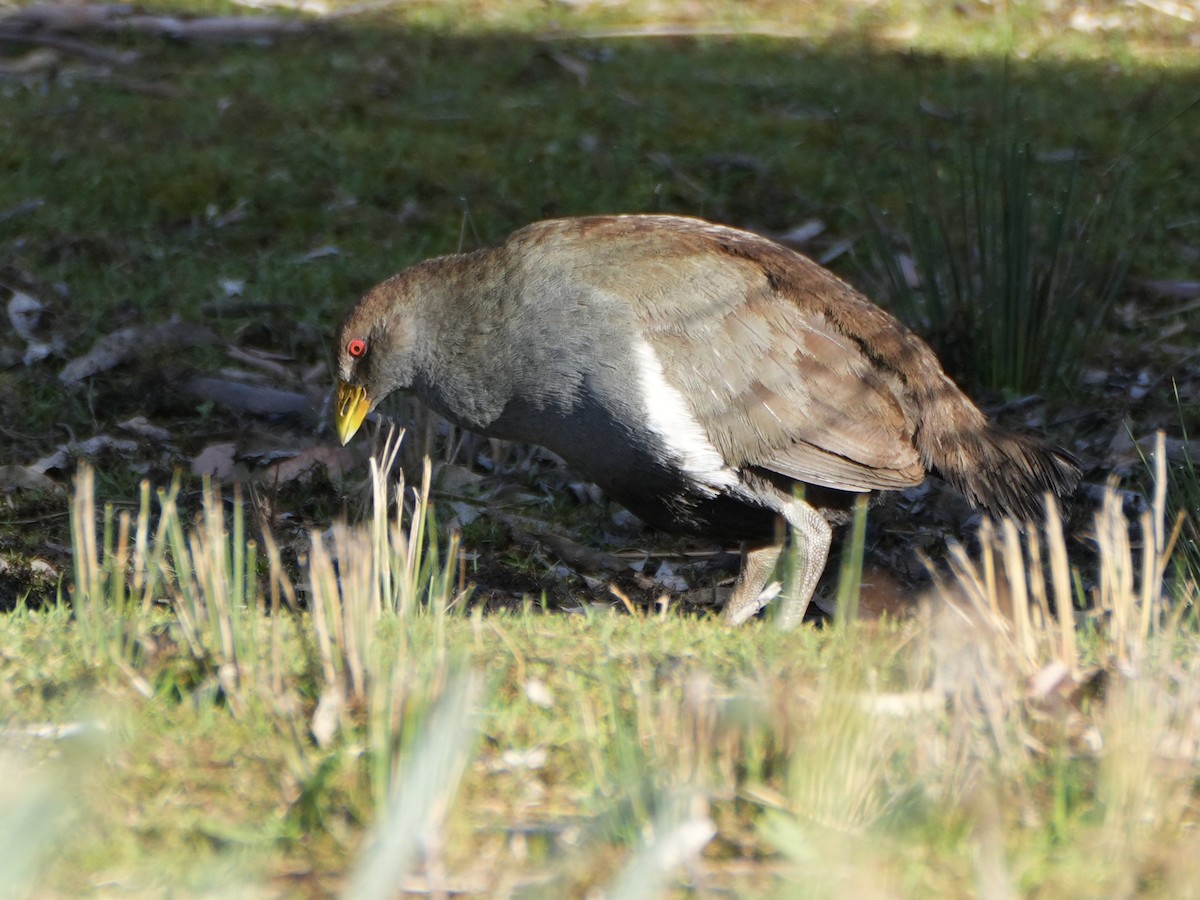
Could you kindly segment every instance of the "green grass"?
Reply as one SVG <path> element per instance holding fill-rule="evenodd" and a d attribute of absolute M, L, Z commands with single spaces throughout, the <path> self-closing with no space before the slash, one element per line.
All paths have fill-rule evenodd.
<path fill-rule="evenodd" d="M 101 41 L 142 53 L 111 78 L 64 57 L 55 76 L 0 80 L 0 280 L 37 294 L 66 350 L 43 363 L 0 370 L 0 464 L 32 462 L 72 435 L 88 438 L 139 412 L 171 429 L 173 446 L 98 461 L 93 483 L 66 497 L 17 491 L 0 497 L 0 554 L 14 561 L 59 560 L 63 581 L 36 584 L 34 609 L 17 603 L 34 582 L 0 573 L 0 648 L 1 893 L 179 895 L 360 896 L 398 880 L 417 890 L 570 896 L 732 891 L 740 896 L 1185 895 L 1196 882 L 1194 710 L 1200 677 L 1190 606 L 1195 600 L 1195 557 L 1163 570 L 1170 520 L 1152 520 L 1129 540 L 1111 504 L 1083 553 L 1052 526 L 1038 551 L 1001 531 L 982 562 L 957 554 L 930 610 L 904 622 L 857 623 L 853 574 L 846 576 L 837 627 L 782 633 L 761 622 L 732 632 L 701 615 L 525 609 L 463 612 L 452 536 L 389 512 L 377 485 L 258 485 L 244 498 L 174 470 L 208 441 L 258 439 L 257 424 L 199 404 L 177 390 L 184 375 L 227 364 L 221 348 L 183 348 L 62 389 L 56 372 L 110 328 L 174 316 L 208 324 L 229 340 L 321 364 L 336 317 L 364 288 L 421 257 L 486 243 L 539 216 L 668 210 L 776 232 L 819 217 L 828 231 L 805 249 L 816 255 L 851 240 L 833 267 L 896 308 L 869 256 L 870 211 L 905 238 L 917 172 L 957 186 L 972 148 L 995 146 L 1002 118 L 1014 143 L 1078 155 L 1077 185 L 1102 184 L 1115 164 L 1127 193 L 1106 234 L 1119 246 L 1137 245 L 1132 279 L 1187 278 L 1199 235 L 1194 129 L 1200 74 L 1187 25 L 1138 6 L 1097 2 L 1088 11 L 1125 17 L 1121 28 L 1084 31 L 1042 4 L 559 4 L 409 3 L 266 47 L 200 45 L 121 36 Z M 1060 434 L 1105 446 L 1124 415 L 1140 432 L 1181 418 L 1170 396 L 1134 403 L 1104 395 L 1093 403 L 1110 426 Z M 1137 317 L 1130 327 L 1097 333 L 1084 363 L 1141 368 L 1160 321 Z M 536 564 L 483 521 L 466 536 L 530 574 Z M 1062 190 L 1068 166 L 1039 160 L 1026 173 L 1039 204 Z M 216 312 L 223 278 L 244 279 L 252 311 Z M 1195 500 L 1190 473 L 1170 493 L 1194 546 Z M 1022 602 L 995 572 L 1045 573 Z M 665 25 L 677 35 L 605 37 L 598 33 Z M 239 14 L 226 2 L 158 6 Z M 1036 687 L 1057 662 L 1069 675 L 1040 694 Z M 1163 609 L 1156 590 L 1165 579 L 1179 606 Z M 315 544 L 341 512 L 355 522 Z M 36 198 L 41 206 L 7 219 L 2 213 Z M 330 244 L 340 253 L 302 262 L 302 256 Z M 1048 609 L 1079 609 L 1061 626 Z"/>
<path fill-rule="evenodd" d="M 428 487 L 417 492 L 412 516 L 389 513 L 386 455 L 374 479 L 375 513 L 359 526 L 336 525 L 332 546 L 317 532 L 290 575 L 268 536 L 249 604 L 232 604 L 230 561 L 255 559 L 255 546 L 214 491 L 190 525 L 165 491 L 110 542 L 79 528 L 76 557 L 92 560 L 75 585 L 75 618 L 62 606 L 12 612 L 0 646 L 0 718 L 22 764 L 40 772 L 0 797 L 14 820 L 56 803 L 66 820 L 14 837 L 0 875 L 71 895 L 98 885 L 134 893 L 229 891 L 387 897 L 390 885 L 489 893 L 499 885 L 536 886 L 560 897 L 608 883 L 617 896 L 653 896 L 680 884 L 752 895 L 842 896 L 848 891 L 965 895 L 982 882 L 1026 893 L 1107 894 L 1131 887 L 1173 897 L 1196 875 L 1187 836 L 1194 825 L 1195 702 L 1200 702 L 1197 632 L 1180 624 L 1196 586 L 1171 603 L 1163 588 L 1169 561 L 1165 494 L 1143 516 L 1133 545 L 1115 493 L 1096 515 L 1096 568 L 1076 575 L 1094 583 L 1091 612 L 1056 620 L 1050 608 L 1070 609 L 1073 589 L 1060 523 L 1022 539 L 1011 523 L 982 532 L 982 556 L 957 549 L 922 616 L 867 624 L 847 615 L 837 628 L 783 632 L 765 622 L 729 631 L 713 620 L 641 613 L 455 612 L 455 559 L 426 528 Z M 75 521 L 101 521 L 85 470 L 75 495 Z M 154 585 L 150 605 L 127 602 L 126 585 Z M 15 867 L 26 858 L 47 860 L 28 872 Z M 289 612 L 299 592 L 312 611 Z M 40 723 L 72 726 L 59 736 Z"/>

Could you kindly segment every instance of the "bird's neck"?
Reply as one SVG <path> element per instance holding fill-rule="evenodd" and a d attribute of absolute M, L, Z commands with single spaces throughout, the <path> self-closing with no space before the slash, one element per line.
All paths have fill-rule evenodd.
<path fill-rule="evenodd" d="M 429 269 L 421 308 L 412 391 L 425 403 L 456 424 L 481 433 L 500 414 L 512 393 L 513 348 L 505 324 L 510 308 L 518 298 L 502 266 L 482 265 L 483 257 L 497 253 L 493 249 L 429 261 L 423 265 Z"/>

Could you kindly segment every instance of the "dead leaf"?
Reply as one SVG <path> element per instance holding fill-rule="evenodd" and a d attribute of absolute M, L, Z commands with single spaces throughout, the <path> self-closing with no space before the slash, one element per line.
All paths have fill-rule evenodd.
<path fill-rule="evenodd" d="M 47 2 L 28 6 L 0 19 L 0 23 L 12 31 L 28 33 L 43 31 L 72 32 L 99 29 L 117 14 L 127 14 L 133 8 L 127 5 L 114 5 Z"/>
<path fill-rule="evenodd" d="M 267 417 L 294 417 L 309 427 L 315 426 L 320 420 L 320 416 L 308 397 L 300 393 L 271 388 L 254 386 L 216 378 L 198 376 L 188 379 L 183 385 L 185 390 L 199 399 L 212 402 L 232 410 Z"/>
<path fill-rule="evenodd" d="M 580 87 L 585 89 L 588 85 L 590 67 L 585 61 L 578 57 L 564 52 L 548 49 L 547 53 L 550 59 L 566 72 L 576 78 Z"/>
<path fill-rule="evenodd" d="M 1156 435 L 1152 434 L 1143 436 L 1134 442 L 1126 429 L 1121 428 L 1115 434 L 1107 449 L 1110 466 L 1124 468 L 1136 468 L 1151 458 L 1156 446 Z M 1164 445 L 1168 462 L 1175 465 L 1200 462 L 1200 439 L 1185 439 L 1167 436 Z"/>
<path fill-rule="evenodd" d="M 297 261 L 304 262 L 309 262 L 321 259 L 341 255 L 340 249 L 334 245 L 324 245 L 315 248 L 304 254 L 299 257 Z"/>
<path fill-rule="evenodd" d="M 604 500 L 603 490 L 593 483 L 585 481 L 569 481 L 566 486 L 577 502 L 582 503 L 602 504 Z"/>
<path fill-rule="evenodd" d="M 170 432 L 166 429 L 151 423 L 143 416 L 136 416 L 118 424 L 119 428 L 144 439 L 158 443 L 167 443 L 170 439 Z"/>
<path fill-rule="evenodd" d="M 1088 159 L 1087 154 L 1076 148 L 1059 148 L 1053 150 L 1045 151 L 1041 151 L 1034 154 L 1035 161 L 1042 163 L 1063 163 L 1084 161 Z"/>
<path fill-rule="evenodd" d="M 586 571 L 622 571 L 629 568 L 628 561 L 619 556 L 584 546 L 560 534 L 552 533 L 541 528 L 527 530 L 530 520 L 521 520 L 521 524 L 517 524 L 517 518 L 505 514 L 493 513 L 494 517 L 508 525 L 515 540 L 523 544 L 540 544 L 546 546 L 571 568 Z"/>
<path fill-rule="evenodd" d="M 100 434 L 79 442 L 75 442 L 59 445 L 54 453 L 37 461 L 29 467 L 35 471 L 42 472 L 67 468 L 72 458 L 85 457 L 94 457 L 106 452 L 112 452 L 124 457 L 129 457 L 137 453 L 140 445 L 133 440 L 118 438 L 105 434 Z"/>
<path fill-rule="evenodd" d="M 856 242 L 856 239 L 851 238 L 847 238 L 835 242 L 816 259 L 822 265 L 827 265 L 834 260 L 838 258 L 851 250 Z"/>
<path fill-rule="evenodd" d="M 242 473 L 235 459 L 236 445 L 230 442 L 207 445 L 193 460 L 191 466 L 192 473 L 199 476 L 208 475 L 218 480 L 225 481 L 238 480 Z"/>
<path fill-rule="evenodd" d="M 44 48 L 39 48 L 27 52 L 15 58 L 0 60 L 0 77 L 22 78 L 30 76 L 53 73 L 60 66 L 61 60 L 59 54 L 52 49 Z"/>
<path fill-rule="evenodd" d="M 303 32 L 309 29 L 309 23 L 298 20 L 260 16 L 179 18 L 174 16 L 145 14 L 130 4 L 45 3 L 27 7 L 0 19 L 0 25 L 15 33 L 41 38 L 51 34 L 91 32 L 119 32 L 128 31 L 177 39 L 262 42 L 276 36 Z"/>
<path fill-rule="evenodd" d="M 223 42 L 240 42 L 265 43 L 277 36 L 302 33 L 310 29 L 308 23 L 297 20 L 268 17 L 203 17 L 191 19 L 182 19 L 170 16 L 136 15 L 116 22 L 111 30 L 126 30 L 183 40 L 187 39 Z"/>
<path fill-rule="evenodd" d="M 433 480 L 438 490 L 447 495 L 455 496 L 478 495 L 485 486 L 487 481 L 486 477 L 464 466 L 447 463 L 438 466 Z"/>
<path fill-rule="evenodd" d="M 245 279 L 219 278 L 218 285 L 226 297 L 239 297 L 243 294 L 246 284 Z"/>
<path fill-rule="evenodd" d="M 35 340 L 35 331 L 44 308 L 43 304 L 34 298 L 19 291 L 14 290 L 7 306 L 7 313 L 15 334 L 27 343 Z"/>
<path fill-rule="evenodd" d="M 676 593 L 687 591 L 690 586 L 686 579 L 677 574 L 676 567 L 668 561 L 662 561 L 652 577 L 654 582 Z"/>
<path fill-rule="evenodd" d="M 294 481 L 307 482 L 318 468 L 323 468 L 331 479 L 336 480 L 353 467 L 355 460 L 353 453 L 348 448 L 329 444 L 320 444 L 299 452 L 288 458 L 268 467 L 263 471 L 262 480 L 268 483 L 284 483 Z"/>
<path fill-rule="evenodd" d="M 61 486 L 44 474 L 34 468 L 20 465 L 5 465 L 0 467 L 0 492 L 8 493 L 24 490 L 32 490 L 61 491 Z"/>
<path fill-rule="evenodd" d="M 7 313 L 13 332 L 27 345 L 21 359 L 27 367 L 62 349 L 63 341 L 59 336 L 41 337 L 38 332 L 46 306 L 35 297 L 12 288 L 12 295 L 7 305 Z"/>
<path fill-rule="evenodd" d="M 279 379 L 292 380 L 294 374 L 283 362 L 292 361 L 292 357 L 283 354 L 273 353 L 252 348 L 241 348 L 232 346 L 227 348 L 228 355 L 235 360 L 252 365 Z"/>
<path fill-rule="evenodd" d="M 925 97 L 921 97 L 918 102 L 919 109 L 923 112 L 935 118 L 942 119 L 948 121 L 955 121 L 961 118 L 962 114 L 960 110 L 943 106 Z"/>
<path fill-rule="evenodd" d="M 43 206 L 46 202 L 41 198 L 35 198 L 33 199 L 21 202 L 13 206 L 0 211 L 0 223 L 6 222 L 10 220 L 35 211 Z"/>
<path fill-rule="evenodd" d="M 1149 280 L 1141 283 L 1147 290 L 1160 297 L 1185 300 L 1200 296 L 1200 281 L 1190 280 Z"/>
<path fill-rule="evenodd" d="M 223 212 L 214 204 L 210 204 L 206 207 L 205 216 L 207 222 L 213 227 L 219 229 L 244 220 L 248 215 L 248 204 L 244 198 L 239 198 L 235 204 L 228 211 Z"/>
<path fill-rule="evenodd" d="M 448 503 L 453 515 L 446 527 L 452 530 L 460 530 L 469 525 L 480 517 L 482 510 L 476 506 L 466 502 L 453 500 Z"/>
<path fill-rule="evenodd" d="M 911 255 L 906 253 L 897 253 L 895 259 L 906 284 L 913 289 L 918 289 L 922 287 L 923 281 L 920 273 L 915 261 Z"/>
<path fill-rule="evenodd" d="M 217 339 L 216 335 L 206 327 L 176 320 L 171 320 L 151 326 L 119 329 L 98 339 L 88 353 L 69 362 L 60 373 L 59 380 L 65 384 L 76 384 L 84 379 L 113 368 L 130 359 L 164 349 L 177 349 L 214 343 Z"/>
<path fill-rule="evenodd" d="M 824 222 L 817 218 L 811 218 L 777 236 L 777 240 L 789 245 L 801 245 L 806 244 L 827 230 Z"/>

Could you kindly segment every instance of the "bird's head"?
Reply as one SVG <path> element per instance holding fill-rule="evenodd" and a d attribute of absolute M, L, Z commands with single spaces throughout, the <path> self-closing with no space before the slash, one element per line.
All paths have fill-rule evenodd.
<path fill-rule="evenodd" d="M 337 383 L 334 413 L 335 429 L 342 444 L 346 444 L 359 429 L 369 412 L 386 396 L 396 390 L 410 387 L 414 377 L 416 339 L 412 292 L 403 274 L 374 287 L 347 313 L 338 330 L 335 348 Z"/>

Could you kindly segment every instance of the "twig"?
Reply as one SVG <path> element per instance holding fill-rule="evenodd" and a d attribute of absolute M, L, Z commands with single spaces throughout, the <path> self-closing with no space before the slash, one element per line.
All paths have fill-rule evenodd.
<path fill-rule="evenodd" d="M 22 32 L 0 29 L 0 42 L 33 44 L 50 48 L 74 55 L 87 60 L 108 65 L 125 65 L 135 61 L 141 56 L 138 52 L 130 50 L 124 51 L 114 51 L 80 40 L 42 32 Z"/>
<path fill-rule="evenodd" d="M 493 515 L 497 520 L 503 522 L 509 526 L 514 539 L 523 544 L 541 544 L 546 546 L 570 567 L 587 571 L 623 571 L 628 568 L 628 562 L 618 556 L 582 546 L 564 536 L 532 528 L 528 528 L 527 524 L 517 524 L 509 517 L 502 515 Z"/>
<path fill-rule="evenodd" d="M 543 41 L 586 40 L 602 40 L 632 38 L 740 37 L 745 36 L 769 37 L 792 40 L 804 40 L 812 37 L 812 32 L 804 29 L 788 29 L 767 25 L 743 26 L 702 25 L 689 26 L 685 25 L 663 26 L 649 25 L 624 28 L 591 30 L 574 32 L 567 31 L 542 34 L 538 39 Z"/>

